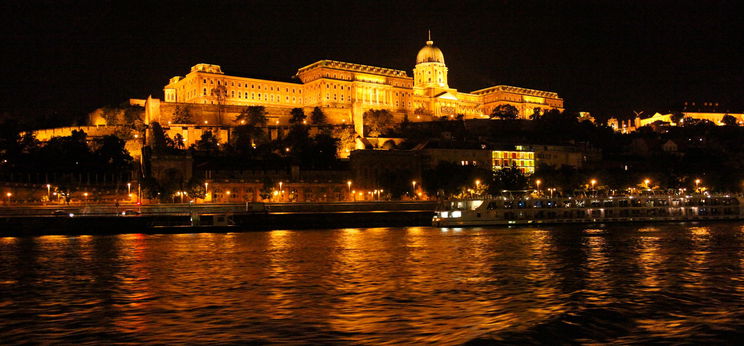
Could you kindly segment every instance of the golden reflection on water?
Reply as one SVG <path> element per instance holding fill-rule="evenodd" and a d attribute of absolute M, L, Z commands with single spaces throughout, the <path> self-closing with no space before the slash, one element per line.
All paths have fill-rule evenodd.
<path fill-rule="evenodd" d="M 527 233 L 529 242 L 529 252 L 527 263 L 530 269 L 526 277 L 529 282 L 534 284 L 534 299 L 541 302 L 541 308 L 533 308 L 529 310 L 533 315 L 533 319 L 543 320 L 560 314 L 566 311 L 564 304 L 561 302 L 556 302 L 554 297 L 560 297 L 561 293 L 558 287 L 549 283 L 559 280 L 554 270 L 550 267 L 550 263 L 554 262 L 555 250 L 552 237 L 550 230 L 542 229 L 535 229 Z"/>
<path fill-rule="evenodd" d="M 442 229 L 427 227 L 405 228 L 355 228 L 324 230 L 197 234 L 14 238 L 0 238 L 0 337 L 5 342 L 65 343 L 70 326 L 98 343 L 231 343 L 254 342 L 338 344 L 425 343 L 460 344 L 477 338 L 504 337 L 507 343 L 531 343 L 512 339 L 508 335 L 524 335 L 562 343 L 576 343 L 579 337 L 590 343 L 646 343 L 644 336 L 694 338 L 696 326 L 717 323 L 731 331 L 743 326 L 737 309 L 744 296 L 742 277 L 744 227 L 721 225 L 702 227 L 677 226 L 584 228 L 578 226 Z M 30 332 L 24 332 L 1 321 L 16 321 Z"/>
<path fill-rule="evenodd" d="M 659 230 L 654 227 L 649 229 L 642 229 L 638 231 L 642 233 L 638 237 L 638 262 L 641 272 L 639 283 L 642 289 L 646 291 L 661 291 L 659 279 L 659 268 L 663 260 L 660 254 L 660 238 L 652 233 Z M 646 236 L 644 233 L 650 233 Z"/>
<path fill-rule="evenodd" d="M 151 273 L 149 268 L 151 264 L 147 260 L 147 241 L 148 236 L 139 233 L 135 234 L 124 234 L 116 236 L 121 257 L 127 265 L 118 277 L 121 287 L 115 300 L 123 303 L 114 304 L 113 309 L 134 312 L 123 314 L 112 322 L 114 328 L 120 333 L 140 333 L 146 330 L 152 323 L 148 315 L 140 312 L 148 310 L 150 306 L 149 300 L 153 295 L 150 285 L 152 281 Z"/>
<path fill-rule="evenodd" d="M 688 276 L 692 279 L 686 284 L 690 287 L 702 287 L 704 278 L 704 271 L 708 268 L 706 263 L 709 252 L 710 238 L 710 227 L 690 227 L 689 230 L 690 236 L 692 243 L 692 249 L 690 253 L 687 257 L 687 263 L 689 267 Z"/>
<path fill-rule="evenodd" d="M 607 242 L 606 238 L 603 234 L 605 231 L 601 229 L 585 229 L 583 234 L 587 235 L 583 239 L 586 261 L 585 265 L 587 270 L 586 275 L 587 286 L 586 289 L 587 299 L 598 305 L 614 303 L 611 299 L 607 299 L 609 292 L 609 284 L 610 286 L 608 271 L 610 270 L 608 256 L 606 250 Z"/>

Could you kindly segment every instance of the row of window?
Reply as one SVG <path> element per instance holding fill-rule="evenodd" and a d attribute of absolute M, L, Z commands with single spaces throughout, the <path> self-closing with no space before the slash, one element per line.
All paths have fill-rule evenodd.
<path fill-rule="evenodd" d="M 493 162 L 493 166 L 496 167 L 500 168 L 505 167 L 510 167 L 514 166 L 519 167 L 534 167 L 534 160 L 523 160 L 515 159 L 517 160 L 506 159 L 500 160 L 502 159 L 494 159 Z"/>
<path fill-rule="evenodd" d="M 262 89 L 272 91 L 278 91 L 280 92 L 282 88 L 278 86 L 267 85 L 257 84 L 250 84 L 250 89 L 255 89 L 260 90 Z M 220 86 L 221 85 L 235 87 L 236 83 L 233 81 L 228 82 L 226 81 L 217 80 L 216 81 L 216 85 Z M 303 89 L 299 88 L 294 88 L 284 87 L 284 92 L 290 93 L 297 93 L 301 94 Z M 249 84 L 247 83 L 238 82 L 237 85 L 238 88 L 249 88 Z M 214 79 L 208 79 L 204 78 L 202 82 L 206 85 L 208 83 L 214 85 L 215 81 Z"/>
<path fill-rule="evenodd" d="M 251 93 L 238 91 L 237 96 L 238 99 L 255 100 L 262 101 L 262 93 Z M 282 102 L 281 95 L 271 94 L 263 94 L 263 101 L 276 102 Z M 294 103 L 302 103 L 302 97 L 298 98 L 292 95 L 291 102 Z M 234 90 L 230 92 L 230 97 L 236 98 L 236 94 Z M 207 89 L 203 87 L 203 92 L 202 96 L 207 96 Z M 285 96 L 284 102 L 290 102 L 290 96 Z"/>

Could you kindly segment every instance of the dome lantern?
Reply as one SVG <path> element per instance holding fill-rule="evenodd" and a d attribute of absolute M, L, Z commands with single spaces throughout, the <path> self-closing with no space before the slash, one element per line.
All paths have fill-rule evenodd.
<path fill-rule="evenodd" d="M 416 64 L 424 63 L 433 62 L 444 64 L 445 63 L 442 51 L 437 47 L 433 45 L 433 42 L 429 36 L 429 40 L 426 41 L 426 45 L 420 49 L 417 55 Z"/>

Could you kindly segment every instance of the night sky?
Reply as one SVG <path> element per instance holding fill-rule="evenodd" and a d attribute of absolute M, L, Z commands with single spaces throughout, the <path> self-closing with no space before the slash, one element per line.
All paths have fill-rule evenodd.
<path fill-rule="evenodd" d="M 1 112 L 17 116 L 52 113 L 62 118 L 79 116 L 104 105 L 116 105 L 130 98 L 162 97 L 162 88 L 172 76 L 186 74 L 192 65 L 203 62 L 221 65 L 227 75 L 289 80 L 298 68 L 323 58 L 406 70 L 411 75 L 417 51 L 425 44 L 427 29 L 431 29 L 434 42 L 443 50 L 449 71 L 449 85 L 464 92 L 499 84 L 505 84 L 558 92 L 565 100 L 567 109 L 589 111 L 599 115 L 626 114 L 633 110 L 667 110 L 683 100 L 722 102 L 736 109 L 744 93 L 744 20 L 734 1 L 562 1 L 540 2 L 515 1 L 471 2 L 449 1 L 351 1 L 341 2 L 307 1 L 158 2 L 148 5 L 132 2 L 102 1 L 85 5 L 63 1 L 36 2 L 6 1 L 0 5 L 3 47 Z"/>

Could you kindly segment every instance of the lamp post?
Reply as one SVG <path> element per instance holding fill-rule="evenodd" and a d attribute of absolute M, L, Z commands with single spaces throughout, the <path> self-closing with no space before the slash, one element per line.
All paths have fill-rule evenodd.
<path fill-rule="evenodd" d="M 417 183 L 414 179 L 412 182 L 412 190 L 414 197 L 416 194 L 416 183 Z"/>
<path fill-rule="evenodd" d="M 204 199 L 206 203 L 208 192 L 208 184 L 209 186 L 208 182 L 203 183 L 205 184 L 205 195 Z"/>
<path fill-rule="evenodd" d="M 538 178 L 535 182 L 536 186 L 537 194 L 540 195 L 540 184 L 543 182 L 539 179 Z"/>
<path fill-rule="evenodd" d="M 597 180 L 592 178 L 590 182 L 593 194 L 594 195 L 596 195 L 595 186 L 597 182 Z"/>
<path fill-rule="evenodd" d="M 131 182 L 129 182 L 127 183 L 128 191 L 128 195 L 132 194 L 131 193 Z"/>
<path fill-rule="evenodd" d="M 11 192 L 7 192 L 6 194 L 7 200 L 7 204 L 10 205 L 10 202 L 12 194 Z"/>
<path fill-rule="evenodd" d="M 476 179 L 475 182 L 476 189 L 476 193 L 480 194 L 479 186 L 480 186 L 481 181 L 478 179 Z"/>
<path fill-rule="evenodd" d="M 281 202 L 283 199 L 283 188 L 282 190 L 283 183 L 281 180 L 279 183 L 279 198 Z"/>
<path fill-rule="evenodd" d="M 697 178 L 696 180 L 695 178 L 695 184 L 696 192 L 699 192 L 699 186 L 701 182 L 701 179 Z"/>
<path fill-rule="evenodd" d="M 352 182 L 353 181 L 349 180 L 347 181 L 347 185 L 349 193 L 349 197 L 350 201 L 352 197 L 351 195 L 352 193 L 351 190 Z"/>
<path fill-rule="evenodd" d="M 51 186 L 50 184 L 46 184 L 47 189 L 47 193 L 48 201 L 51 202 Z"/>

